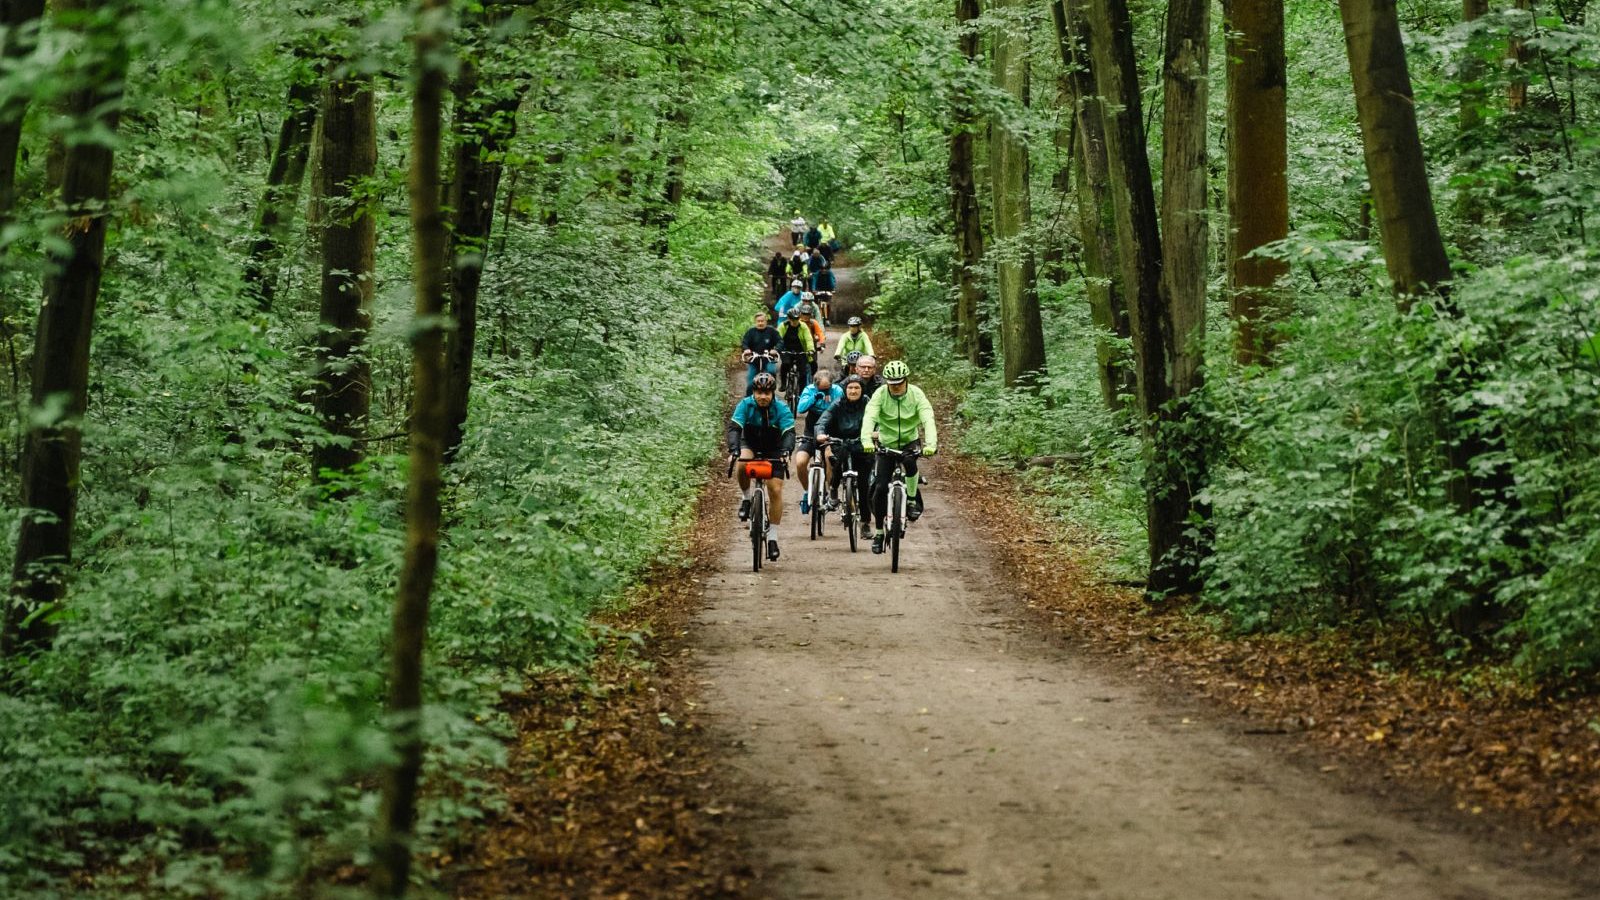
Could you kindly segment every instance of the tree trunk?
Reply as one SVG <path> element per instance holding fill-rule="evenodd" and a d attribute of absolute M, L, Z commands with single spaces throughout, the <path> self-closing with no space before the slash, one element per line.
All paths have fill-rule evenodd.
<path fill-rule="evenodd" d="M 477 70 L 471 61 L 463 61 L 455 86 L 455 123 L 454 177 L 450 187 L 451 243 L 451 311 L 455 326 L 446 337 L 446 462 L 453 460 L 465 436 L 478 320 L 478 297 L 495 211 L 495 200 L 503 168 L 501 157 L 516 130 L 516 113 L 522 99 L 522 88 L 509 95 L 490 97 L 480 94 Z"/>
<path fill-rule="evenodd" d="M 71 556 L 82 447 L 82 420 L 86 410 L 91 338 L 104 259 L 113 157 L 112 147 L 100 137 L 72 142 L 65 147 L 61 200 L 67 220 L 45 284 L 35 339 L 31 386 L 31 409 L 23 471 L 22 516 L 13 569 L 11 597 L 0 633 L 0 655 L 47 644 L 56 630 L 51 616 L 64 598 Z M 128 59 L 113 4 L 87 0 L 60 0 L 61 10 L 84 14 L 71 20 L 87 31 L 77 67 L 84 83 L 68 95 L 67 108 L 79 131 L 108 136 L 117 130 Z"/>
<path fill-rule="evenodd" d="M 670 251 L 670 234 L 685 192 L 686 156 L 685 148 L 690 124 L 690 101 L 692 96 L 686 59 L 685 38 L 677 18 L 668 10 L 663 10 L 667 26 L 664 42 L 672 59 L 677 76 L 668 90 L 668 113 L 664 137 L 667 147 L 665 165 L 665 180 L 661 207 L 655 221 L 659 229 L 656 251 L 664 259 Z"/>
<path fill-rule="evenodd" d="M 1103 106 L 1094 77 L 1090 52 L 1089 0 L 1054 0 L 1052 7 L 1059 47 L 1073 100 L 1077 137 L 1073 158 L 1078 169 L 1076 205 L 1092 321 L 1097 329 L 1097 369 L 1103 399 L 1109 409 L 1120 409 L 1135 387 L 1134 373 L 1117 360 L 1117 347 L 1111 336 L 1124 340 L 1131 336 L 1127 306 L 1122 290 L 1117 254 L 1117 218 L 1109 180 Z"/>
<path fill-rule="evenodd" d="M 1227 47 L 1227 89 L 1228 215 L 1231 231 L 1228 243 L 1228 274 L 1230 313 L 1235 325 L 1235 356 L 1241 365 L 1268 365 L 1276 340 L 1276 327 L 1284 313 L 1276 282 L 1289 271 L 1286 262 L 1249 256 L 1257 248 L 1287 238 L 1289 223 L 1287 159 L 1286 69 L 1283 0 L 1225 0 Z"/>
<path fill-rule="evenodd" d="M 358 442 L 364 433 L 370 405 L 370 368 L 364 345 L 371 322 L 371 305 L 374 293 L 375 226 L 363 183 L 374 175 L 377 155 L 374 97 L 370 82 L 356 75 L 332 80 L 323 90 L 321 164 L 315 183 L 324 209 L 321 233 L 322 263 L 318 371 L 314 402 L 319 416 L 331 439 L 315 447 L 312 454 L 313 474 L 346 472 L 365 457 Z"/>
<path fill-rule="evenodd" d="M 988 367 L 993 351 L 986 352 L 980 317 L 983 301 L 980 269 L 985 251 L 974 170 L 977 117 L 972 104 L 971 87 L 964 81 L 958 81 L 953 91 L 953 126 L 950 141 L 949 177 L 951 185 L 957 273 L 956 342 L 958 352 L 976 367 Z M 980 54 L 979 39 L 976 23 L 981 14 L 980 0 L 956 0 L 956 18 L 960 27 L 959 46 L 965 65 L 964 74 L 971 77 Z"/>
<path fill-rule="evenodd" d="M 1171 0 L 1168 5 L 1164 73 L 1162 233 L 1163 237 L 1163 289 L 1173 328 L 1170 377 L 1175 398 L 1183 398 L 1200 386 L 1209 249 L 1207 193 L 1207 130 L 1210 15 L 1210 0 Z"/>
<path fill-rule="evenodd" d="M 298 204 L 317 114 L 317 86 L 314 73 L 298 73 L 288 90 L 285 115 L 271 160 L 257 218 L 256 237 L 250 248 L 244 272 L 246 287 L 254 293 L 261 309 L 266 310 L 272 307 L 277 280 L 274 268 L 286 230 L 286 225 Z"/>
<path fill-rule="evenodd" d="M 422 0 L 419 31 L 415 38 L 416 86 L 412 113 L 410 191 L 415 302 L 413 346 L 413 392 L 407 495 L 405 552 L 393 614 L 388 712 L 399 760 L 385 775 L 373 871 L 374 895 L 395 899 L 406 894 L 416 810 L 416 789 L 423 758 L 422 713 L 422 668 L 429 607 L 437 563 L 440 522 L 440 485 L 445 426 L 444 303 L 448 242 L 440 198 L 441 126 L 446 70 L 448 0 Z"/>
<path fill-rule="evenodd" d="M 1509 111 L 1516 112 L 1520 111 L 1526 106 L 1528 81 L 1525 73 L 1529 54 L 1524 41 L 1518 37 L 1513 37 L 1508 43 L 1507 60 L 1510 64 L 1511 77 L 1507 87 L 1507 107 Z M 1531 12 L 1533 8 L 1533 0 L 1516 0 L 1514 5 L 1517 10 Z M 1523 20 L 1518 20 L 1518 26 L 1522 24 Z"/>
<path fill-rule="evenodd" d="M 4 37 L 0 41 L 0 68 L 33 52 L 45 4 L 44 0 L 0 0 L 0 28 L 4 28 Z M 27 105 L 25 96 L 17 96 L 0 103 L 0 226 L 7 221 L 15 201 L 16 168 L 24 119 Z"/>
<path fill-rule="evenodd" d="M 1191 483 L 1187 476 L 1172 478 L 1173 458 L 1184 458 L 1168 445 L 1175 437 L 1172 419 L 1183 412 L 1172 402 L 1176 397 L 1173 374 L 1178 354 L 1175 323 L 1163 292 L 1163 251 L 1145 136 L 1132 28 L 1126 0 L 1092 0 L 1090 46 L 1097 86 L 1104 101 L 1103 111 L 1109 172 L 1116 215 L 1120 265 L 1128 298 L 1140 404 L 1145 434 L 1145 451 L 1151 474 L 1146 480 L 1147 533 L 1151 567 L 1146 589 L 1152 595 L 1191 591 L 1195 587 L 1197 559 L 1191 538 L 1186 534 L 1191 503 Z"/>
<path fill-rule="evenodd" d="M 1340 0 L 1348 55 L 1353 78 L 1369 179 L 1388 271 L 1403 307 L 1422 292 L 1445 287 L 1452 274 L 1435 213 L 1415 112 L 1414 99 L 1394 0 Z"/>
<path fill-rule="evenodd" d="M 1465 142 L 1483 123 L 1482 110 L 1485 98 L 1482 86 L 1477 83 L 1483 76 L 1483 63 L 1474 51 L 1476 41 L 1469 39 L 1463 54 L 1460 76 L 1463 83 L 1458 122 L 1458 131 Z M 1462 19 L 1464 23 L 1471 23 L 1479 20 L 1489 12 L 1489 0 L 1462 0 Z"/>
<path fill-rule="evenodd" d="M 997 261 L 1004 382 L 1008 387 L 1037 378 L 1044 370 L 1045 362 L 1034 254 L 1027 237 L 1031 204 L 1029 181 L 1029 153 L 1025 135 L 1015 130 L 998 115 L 991 122 L 991 174 L 995 222 L 993 232 L 1003 251 Z M 1027 35 L 1006 24 L 997 29 L 993 41 L 993 67 L 995 84 L 1025 108 L 1029 103 L 1029 67 L 1027 59 Z M 1026 0 L 1000 0 L 995 6 L 1026 8 Z"/>

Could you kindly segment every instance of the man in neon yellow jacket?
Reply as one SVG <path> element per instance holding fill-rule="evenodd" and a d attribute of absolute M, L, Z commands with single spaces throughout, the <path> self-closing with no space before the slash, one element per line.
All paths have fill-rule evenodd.
<path fill-rule="evenodd" d="M 937 430 L 932 406 L 921 389 L 908 383 L 909 366 L 902 360 L 892 360 L 884 366 L 885 388 L 874 393 L 866 408 L 861 431 L 864 451 L 872 454 L 880 446 L 890 450 L 902 450 L 917 441 L 919 429 L 922 435 L 921 456 L 933 456 L 937 447 Z M 884 522 L 887 511 L 888 487 L 896 461 L 891 457 L 878 456 L 874 467 L 872 504 L 874 520 L 873 553 L 882 553 L 884 545 Z M 917 458 L 905 459 L 907 499 L 911 502 L 906 516 L 912 521 L 920 518 L 925 506 L 917 488 Z"/>

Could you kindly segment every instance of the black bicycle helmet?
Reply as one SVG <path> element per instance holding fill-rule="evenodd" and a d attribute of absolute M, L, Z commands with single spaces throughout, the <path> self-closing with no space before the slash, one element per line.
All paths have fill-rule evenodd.
<path fill-rule="evenodd" d="M 752 381 L 752 390 L 773 391 L 776 389 L 777 383 L 775 376 L 769 372 L 761 372 L 756 375 Z"/>
<path fill-rule="evenodd" d="M 854 367 L 863 354 L 859 351 L 851 351 L 845 355 L 845 362 L 847 367 Z"/>

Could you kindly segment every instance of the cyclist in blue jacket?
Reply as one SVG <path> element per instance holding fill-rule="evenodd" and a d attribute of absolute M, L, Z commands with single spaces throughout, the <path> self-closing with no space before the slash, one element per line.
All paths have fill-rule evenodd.
<path fill-rule="evenodd" d="M 826 371 L 820 371 L 815 375 L 814 383 L 807 386 L 801 394 L 795 412 L 804 420 L 803 434 L 798 438 L 795 458 L 797 474 L 801 487 L 800 510 L 802 515 L 809 514 L 807 490 L 810 463 L 817 454 L 816 427 L 819 420 L 833 405 L 842 399 L 843 391 L 841 387 L 832 383 L 832 374 Z M 823 461 L 825 476 L 827 471 L 824 456 Z"/>
<path fill-rule="evenodd" d="M 788 405 L 776 397 L 777 379 L 769 372 L 760 372 L 753 378 L 751 395 L 740 400 L 731 417 L 726 434 L 729 453 L 741 460 L 761 459 L 774 462 L 774 476 L 765 482 L 768 496 L 767 558 L 776 561 L 779 557 L 777 530 L 783 511 L 782 497 L 787 458 L 795 449 L 795 419 Z M 739 510 L 740 520 L 748 520 L 754 489 L 742 466 L 737 471 L 743 497 Z"/>

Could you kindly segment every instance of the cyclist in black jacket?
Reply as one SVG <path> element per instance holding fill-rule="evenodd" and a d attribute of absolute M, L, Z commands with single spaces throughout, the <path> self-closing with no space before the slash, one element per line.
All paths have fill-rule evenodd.
<path fill-rule="evenodd" d="M 860 446 L 861 430 L 868 400 L 862 380 L 857 375 L 843 379 L 844 397 L 823 413 L 816 424 L 817 439 L 832 441 L 834 458 L 830 496 L 836 500 L 842 471 L 852 467 L 858 474 L 856 482 L 858 519 L 861 537 L 865 539 L 872 536 L 870 516 L 866 511 L 870 509 L 870 497 L 869 476 L 873 467 L 873 458 Z M 848 450 L 843 442 L 850 442 Z"/>
<path fill-rule="evenodd" d="M 776 354 L 781 344 L 781 338 L 776 328 L 771 327 L 766 312 L 762 311 L 755 314 L 753 327 L 746 330 L 741 343 L 743 361 L 747 364 L 747 387 L 746 396 L 750 395 L 754 378 L 761 372 L 776 373 L 778 364 L 776 355 L 769 357 L 765 354 Z"/>

